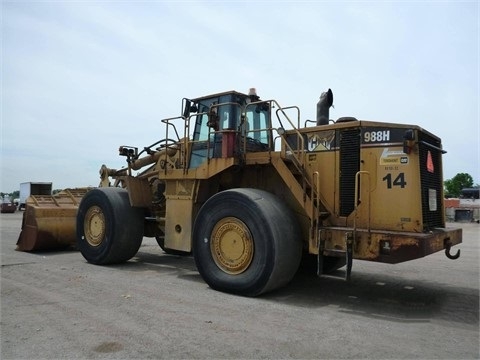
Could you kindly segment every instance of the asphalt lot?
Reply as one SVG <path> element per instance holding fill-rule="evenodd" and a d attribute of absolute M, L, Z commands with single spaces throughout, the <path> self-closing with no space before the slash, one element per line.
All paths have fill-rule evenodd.
<path fill-rule="evenodd" d="M 422 259 L 396 265 L 391 265 L 354 261 L 351 283 L 330 276 L 322 278 L 300 271 L 287 287 L 257 298 L 239 297 L 211 290 L 199 276 L 192 258 L 182 258 L 164 254 L 154 240 L 145 238 L 137 256 L 126 264 L 102 267 L 88 264 L 78 251 L 30 253 L 14 251 L 20 229 L 22 212 L 13 214 L 0 214 L 1 304 L 1 359 L 85 359 L 210 358 L 401 359 L 476 359 L 480 358 L 479 341 L 479 263 L 480 224 L 450 224 L 464 228 L 464 243 L 457 247 L 462 251 L 460 259 L 451 261 L 441 252 Z M 343 277 L 344 268 L 336 273 Z"/>

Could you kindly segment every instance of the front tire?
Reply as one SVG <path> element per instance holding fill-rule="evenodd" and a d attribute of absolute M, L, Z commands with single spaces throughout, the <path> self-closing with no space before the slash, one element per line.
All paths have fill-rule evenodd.
<path fill-rule="evenodd" d="M 129 200 L 128 193 L 125 189 L 115 187 L 107 187 L 92 189 L 82 198 L 77 214 L 77 246 L 86 260 L 91 263 L 101 265 L 125 262 L 132 258 L 137 253 L 143 239 L 144 221 L 144 212 L 142 208 L 131 207 Z"/>
<path fill-rule="evenodd" d="M 302 250 L 301 233 L 295 215 L 279 198 L 265 191 L 254 189 L 233 189 L 218 193 L 210 198 L 201 208 L 195 220 L 193 238 L 193 254 L 197 268 L 206 283 L 213 289 L 248 296 L 256 296 L 285 285 L 293 278 L 300 263 Z"/>

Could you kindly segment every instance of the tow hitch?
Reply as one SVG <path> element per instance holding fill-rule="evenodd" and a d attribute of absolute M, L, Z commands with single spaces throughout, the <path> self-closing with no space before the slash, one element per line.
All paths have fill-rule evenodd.
<path fill-rule="evenodd" d="M 452 244 L 451 243 L 450 238 L 446 238 L 444 241 L 445 247 L 445 254 L 447 257 L 448 258 L 454 260 L 459 258 L 460 256 L 460 249 L 458 249 L 456 254 L 454 255 L 453 256 L 450 252 Z"/>

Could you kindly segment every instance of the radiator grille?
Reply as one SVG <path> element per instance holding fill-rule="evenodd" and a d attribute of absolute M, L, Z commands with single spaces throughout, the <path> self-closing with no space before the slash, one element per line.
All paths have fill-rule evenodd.
<path fill-rule="evenodd" d="M 355 174 L 359 171 L 360 163 L 360 129 L 356 128 L 357 129 L 348 129 L 340 132 L 340 185 L 340 216 L 347 216 L 355 209 Z"/>
<path fill-rule="evenodd" d="M 443 190 L 441 152 L 441 142 L 437 139 L 425 133 L 419 131 L 418 135 L 419 141 L 419 155 L 421 186 L 422 210 L 423 223 L 425 231 L 435 227 L 445 227 L 444 220 L 442 202 Z"/>

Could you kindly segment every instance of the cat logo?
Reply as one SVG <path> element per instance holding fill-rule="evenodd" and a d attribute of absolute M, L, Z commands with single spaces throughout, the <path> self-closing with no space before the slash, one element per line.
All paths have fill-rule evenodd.
<path fill-rule="evenodd" d="M 327 130 L 325 131 L 318 132 L 309 136 L 308 141 L 307 147 L 308 151 L 322 151 L 331 150 L 334 145 L 335 134 L 335 130 Z"/>
<path fill-rule="evenodd" d="M 320 138 L 316 134 L 312 136 L 311 136 L 308 141 L 308 151 L 315 151 L 320 144 Z"/>

